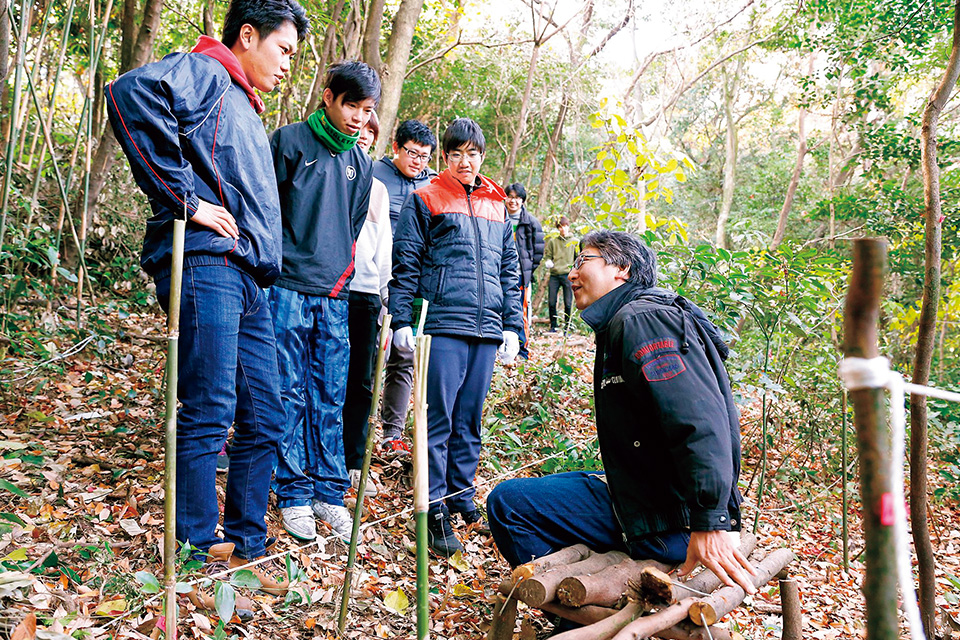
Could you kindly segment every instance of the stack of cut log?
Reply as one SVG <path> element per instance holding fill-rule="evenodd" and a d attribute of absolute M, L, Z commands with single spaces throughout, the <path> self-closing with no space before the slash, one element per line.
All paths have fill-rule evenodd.
<path fill-rule="evenodd" d="M 622 552 L 595 553 L 583 545 L 575 545 L 517 567 L 509 578 L 501 583 L 488 640 L 512 640 L 517 614 L 517 601 L 583 625 L 577 629 L 554 636 L 556 640 L 630 640 L 642 638 L 734 640 L 738 635 L 714 624 L 741 603 L 746 595 L 742 588 L 725 586 L 712 572 L 705 570 L 683 583 L 675 581 L 669 574 L 673 568 L 652 560 L 633 560 Z M 776 576 L 781 575 L 781 593 L 787 591 L 788 597 L 782 599 L 784 640 L 799 640 L 800 608 L 794 582 L 786 580 L 785 568 L 795 557 L 790 549 L 781 549 L 768 553 L 757 550 L 755 535 L 742 534 L 739 551 L 748 557 L 757 571 L 753 584 L 759 588 Z"/>

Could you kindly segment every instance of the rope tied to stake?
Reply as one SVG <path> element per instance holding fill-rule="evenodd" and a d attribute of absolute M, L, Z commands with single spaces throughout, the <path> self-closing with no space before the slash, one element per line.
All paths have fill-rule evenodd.
<path fill-rule="evenodd" d="M 881 525 L 892 526 L 897 549 L 897 570 L 901 594 L 901 608 L 906 616 L 911 640 L 925 640 L 913 578 L 912 565 L 907 530 L 906 500 L 904 490 L 905 426 L 905 392 L 960 402 L 960 394 L 940 390 L 924 386 L 906 383 L 900 373 L 890 369 L 888 358 L 880 356 L 871 359 L 846 357 L 839 363 L 839 373 L 847 390 L 887 389 L 890 393 L 890 422 L 892 433 L 891 459 L 892 481 L 891 492 L 883 494 L 879 508 Z"/>

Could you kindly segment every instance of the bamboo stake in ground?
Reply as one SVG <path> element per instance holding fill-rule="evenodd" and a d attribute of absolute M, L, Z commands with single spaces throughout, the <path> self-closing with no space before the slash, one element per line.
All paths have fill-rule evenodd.
<path fill-rule="evenodd" d="M 854 407 L 854 417 L 859 453 L 862 517 L 864 533 L 866 573 L 863 586 L 866 608 L 867 640 L 893 640 L 899 637 L 899 627 L 896 552 L 894 537 L 892 495 L 890 476 L 891 442 L 886 424 L 883 390 L 878 388 L 863 388 L 849 391 L 848 395 Z M 846 301 L 844 327 L 844 356 L 869 359 L 878 356 L 877 328 L 886 262 L 887 246 L 886 239 L 865 239 L 853 240 L 853 267 Z"/>
<path fill-rule="evenodd" d="M 23 79 L 26 34 L 29 29 L 29 23 L 24 19 L 28 14 L 29 6 L 27 0 L 22 0 L 20 16 L 23 23 L 17 35 L 17 49 L 15 61 L 15 73 L 14 88 L 11 100 L 10 125 L 4 176 L 4 185 L 2 197 L 0 204 L 0 250 L 2 250 L 5 235 L 9 202 L 9 194 L 12 190 L 13 168 L 14 153 L 17 140 L 17 118 L 19 113 Z M 12 33 L 17 31 L 17 26 L 13 19 L 12 1 L 6 12 L 11 26 Z"/>
<path fill-rule="evenodd" d="M 339 614 L 338 625 L 340 634 L 344 633 L 352 582 L 361 522 L 363 513 L 363 501 L 376 434 L 376 425 L 378 416 L 381 387 L 391 320 L 392 316 L 388 313 L 383 319 L 378 340 L 378 348 L 373 383 L 371 407 L 368 419 L 365 449 L 357 491 L 357 497 L 344 581 Z"/>
<path fill-rule="evenodd" d="M 427 381 L 432 337 L 422 333 L 427 304 L 424 300 L 417 340 L 417 355 L 415 363 L 414 428 L 414 446 L 413 453 L 414 475 L 414 505 L 417 545 L 417 634 L 418 640 L 424 640 L 429 637 L 429 576 L 428 557 L 427 522 L 429 503 L 427 442 Z"/>
<path fill-rule="evenodd" d="M 164 564 L 165 622 L 166 638 L 176 639 L 177 621 L 176 576 L 176 491 L 177 405 L 179 326 L 185 231 L 188 213 L 185 205 L 184 218 L 175 220 L 174 225 L 170 288 L 167 325 L 168 333 L 166 369 L 165 412 L 165 455 L 164 476 L 165 497 L 164 514 Z"/>

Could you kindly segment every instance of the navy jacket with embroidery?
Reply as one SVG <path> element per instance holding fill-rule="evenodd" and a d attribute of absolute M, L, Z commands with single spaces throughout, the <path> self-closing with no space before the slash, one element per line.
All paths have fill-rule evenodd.
<path fill-rule="evenodd" d="M 373 164 L 369 157 L 357 146 L 338 154 L 328 150 L 305 121 L 281 127 L 272 134 L 270 141 L 281 205 L 283 234 L 283 268 L 276 286 L 306 294 L 346 299 L 354 272 L 354 256 L 355 244 L 366 218 L 372 186 Z"/>
<path fill-rule="evenodd" d="M 509 330 L 519 334 L 522 330 L 521 297 L 518 272 L 519 266 L 512 225 L 506 221 L 503 201 L 505 194 L 499 185 L 480 175 L 477 185 L 468 189 L 446 170 L 428 185 L 414 192 L 406 201 L 401 211 L 393 246 L 393 277 L 389 286 L 389 304 L 394 329 L 414 324 L 412 304 L 416 296 L 429 302 L 425 327 L 426 334 L 481 338 L 498 343 L 502 341 L 502 330 Z"/>
<path fill-rule="evenodd" d="M 280 273 L 281 251 L 280 214 L 277 188 L 263 124 L 246 94 L 221 62 L 207 54 L 175 53 L 125 74 L 106 87 L 106 103 L 111 125 L 131 167 L 136 182 L 149 199 L 154 215 L 147 220 L 141 259 L 142 268 L 156 279 L 169 274 L 174 218 L 183 218 L 185 201 L 192 217 L 200 199 L 225 207 L 236 219 L 240 235 L 237 241 L 196 224 L 187 224 L 185 251 L 187 264 L 227 264 L 227 259 L 252 276 L 262 288 L 271 285 Z"/>
<path fill-rule="evenodd" d="M 581 317 L 595 330 L 597 344 L 594 378 L 597 431 L 612 504 L 628 541 L 659 532 L 680 531 L 740 530 L 740 496 L 737 485 L 740 468 L 739 418 L 723 361 L 729 351 L 715 328 L 695 305 L 674 293 L 658 288 L 647 289 L 624 283 L 584 310 Z"/>

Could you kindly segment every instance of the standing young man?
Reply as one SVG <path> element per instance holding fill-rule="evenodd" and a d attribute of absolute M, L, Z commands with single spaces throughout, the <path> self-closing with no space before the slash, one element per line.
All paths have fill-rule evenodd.
<path fill-rule="evenodd" d="M 460 117 L 448 127 L 443 136 L 443 155 L 447 169 L 407 199 L 403 207 L 394 240 L 393 267 L 389 306 L 393 315 L 394 347 L 411 353 L 414 347 L 412 306 L 415 297 L 423 297 L 429 304 L 424 332 L 433 336 L 427 382 L 429 485 L 430 508 L 428 516 L 429 546 L 437 553 L 449 557 L 462 547 L 451 527 L 450 512 L 459 513 L 466 524 L 483 523 L 474 501 L 473 482 L 480 455 L 481 415 L 498 351 L 504 362 L 512 362 L 517 355 L 522 324 L 517 255 L 511 225 L 505 221 L 502 188 L 479 173 L 485 149 L 485 138 L 477 122 Z"/>
<path fill-rule="evenodd" d="M 148 220 L 140 265 L 155 279 L 157 299 L 165 309 L 169 298 L 173 220 L 187 214 L 179 344 L 177 464 L 177 539 L 208 554 L 207 570 L 218 570 L 223 563 L 238 564 L 265 554 L 265 517 L 270 478 L 283 421 L 273 326 L 262 288 L 270 286 L 280 273 L 281 253 L 280 204 L 274 175 L 269 163 L 269 144 L 258 114 L 265 108 L 255 90 L 271 92 L 289 71 L 291 58 L 310 27 L 305 12 L 295 0 L 234 0 L 228 9 L 221 43 L 204 35 L 191 53 L 176 53 L 126 74 L 105 88 L 110 122 L 130 163 L 136 183 L 148 196 L 154 215 Z M 232 423 L 235 427 L 223 518 L 224 542 L 215 535 L 219 514 L 215 482 L 216 460 Z M 253 568 L 267 591 L 283 593 L 287 580 L 270 575 L 263 564 Z M 195 591 L 191 597 L 198 605 L 213 609 L 213 596 Z"/>
<path fill-rule="evenodd" d="M 504 202 L 508 218 L 514 229 L 520 268 L 520 286 L 522 298 L 523 322 L 523 332 L 520 336 L 520 350 L 518 355 L 526 360 L 529 354 L 528 349 L 531 329 L 532 311 L 530 307 L 532 288 L 533 273 L 538 267 L 544 252 L 544 235 L 540 222 L 526 210 L 525 204 L 527 193 L 522 183 L 515 183 L 505 187 L 506 197 Z"/>
<path fill-rule="evenodd" d="M 429 161 L 436 149 L 437 140 L 428 126 L 418 120 L 406 120 L 399 125 L 393 143 L 393 159 L 386 157 L 375 163 L 373 175 L 386 186 L 390 199 L 390 218 L 394 235 L 401 209 L 409 194 L 428 183 L 435 174 L 429 167 Z M 401 438 L 408 410 L 413 376 L 413 353 L 391 348 L 385 371 L 381 416 L 383 431 L 382 450 L 387 454 L 409 454 L 409 447 Z"/>
<path fill-rule="evenodd" d="M 297 539 L 309 541 L 316 537 L 315 516 L 328 523 L 336 534 L 349 538 L 353 521 L 343 503 L 343 494 L 350 485 L 344 460 L 342 416 L 349 360 L 348 327 L 349 287 L 354 271 L 354 249 L 368 210 L 372 184 L 372 161 L 357 145 L 361 130 L 368 122 L 380 98 L 381 85 L 375 70 L 361 62 L 342 62 L 328 69 L 320 108 L 305 121 L 279 128 L 270 139 L 283 219 L 283 271 L 269 295 L 277 342 L 285 420 L 275 487 L 284 528 Z"/>
<path fill-rule="evenodd" d="M 566 332 L 569 322 L 572 309 L 572 286 L 568 278 L 579 251 L 578 244 L 575 238 L 570 237 L 570 222 L 566 216 L 561 216 L 557 223 L 558 236 L 553 236 L 547 240 L 543 258 L 543 263 L 550 274 L 548 288 L 548 304 L 550 328 L 550 332 L 556 332 L 558 327 L 557 318 L 557 311 L 558 293 L 562 288 L 564 307 L 563 327 Z"/>

